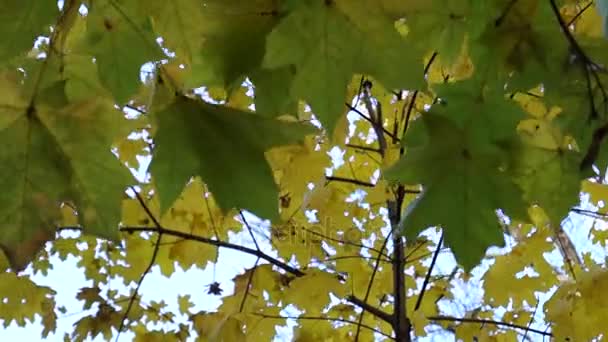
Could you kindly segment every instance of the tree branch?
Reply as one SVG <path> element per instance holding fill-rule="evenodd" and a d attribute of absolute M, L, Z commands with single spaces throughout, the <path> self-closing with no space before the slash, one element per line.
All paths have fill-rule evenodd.
<path fill-rule="evenodd" d="M 167 235 L 200 242 L 219 247 L 240 251 L 260 258 L 298 277 L 304 276 L 305 273 L 261 251 L 243 246 L 231 243 L 199 236 L 184 232 L 167 229 L 162 227 L 158 229 L 147 227 L 121 227 L 120 231 L 129 233 L 138 232 L 158 232 Z"/>
<path fill-rule="evenodd" d="M 437 245 L 437 247 L 433 255 L 433 257 L 430 265 L 425 277 L 422 287 L 421 291 L 417 299 L 414 310 L 418 310 L 421 304 L 427 287 L 429 282 L 432 271 L 433 270 L 440 251 L 441 251 L 441 246 L 443 242 L 444 234 L 443 230 L 442 233 Z"/>
<path fill-rule="evenodd" d="M 380 309 L 369 304 L 365 301 L 360 299 L 353 295 L 349 295 L 346 299 L 350 302 L 358 306 L 365 311 L 370 313 L 380 319 L 390 324 L 392 324 L 393 319 L 391 314 L 389 314 Z"/>
<path fill-rule="evenodd" d="M 355 179 L 341 177 L 333 176 L 326 176 L 326 180 L 329 182 L 330 181 L 335 181 L 349 183 L 365 187 L 375 187 L 375 184 Z"/>
<path fill-rule="evenodd" d="M 380 150 L 376 148 L 365 146 L 350 144 L 346 144 L 347 147 L 360 150 L 367 151 L 371 152 L 380 153 Z"/>
<path fill-rule="evenodd" d="M 288 316 L 272 315 L 268 315 L 260 313 L 255 313 L 255 312 L 251 314 L 265 318 L 272 319 L 283 319 L 306 320 L 322 320 L 339 322 L 356 325 L 362 327 L 379 334 L 392 340 L 396 340 L 393 337 L 377 329 L 365 324 L 356 322 L 348 319 L 334 317 L 314 316 L 316 317 L 308 316 Z"/>
<path fill-rule="evenodd" d="M 162 238 L 163 234 L 160 230 L 161 230 L 161 226 L 159 222 L 145 203 L 140 194 L 136 190 L 135 188 L 131 187 L 131 189 L 134 193 L 139 203 L 150 219 L 154 224 L 156 228 L 149 229 L 158 234 L 157 237 L 149 264 L 144 271 L 139 279 L 135 289 L 129 300 L 129 302 L 124 314 L 123 315 L 118 329 L 117 334 L 115 341 L 117 342 L 122 331 L 124 327 L 129 313 L 138 295 L 139 290 L 145 278 L 150 271 L 156 261 L 157 256 L 160 249 L 160 242 Z"/>
<path fill-rule="evenodd" d="M 536 333 L 545 336 L 553 337 L 552 333 L 547 332 L 536 329 L 529 328 L 525 326 L 522 326 L 511 323 L 506 322 L 496 321 L 485 319 L 465 318 L 461 318 L 439 315 L 441 316 L 433 316 L 427 317 L 428 320 L 437 321 L 447 321 L 468 323 L 489 324 L 516 329 L 526 330 L 530 332 Z"/>
<path fill-rule="evenodd" d="M 361 117 L 373 125 L 375 124 L 372 119 L 363 114 L 363 113 L 354 107 L 347 103 L 345 103 L 348 109 L 356 113 Z M 401 140 L 396 137 L 393 134 L 383 127 L 382 126 L 382 131 L 387 135 L 396 141 L 398 142 Z"/>

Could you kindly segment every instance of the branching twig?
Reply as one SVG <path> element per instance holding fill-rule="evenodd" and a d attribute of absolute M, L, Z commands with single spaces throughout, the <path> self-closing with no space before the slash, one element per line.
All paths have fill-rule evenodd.
<path fill-rule="evenodd" d="M 522 336 L 522 341 L 526 339 L 527 335 L 530 330 L 531 325 L 533 322 L 540 302 L 537 297 L 536 299 L 536 303 L 533 312 L 527 325 L 525 331 L 523 338 Z"/>
<path fill-rule="evenodd" d="M 243 310 L 244 306 L 249 293 L 249 289 L 250 287 L 258 265 L 260 258 L 258 257 L 249 275 L 242 301 L 241 301 L 239 309 L 240 314 Z"/>
<path fill-rule="evenodd" d="M 503 21 L 507 16 L 515 4 L 518 0 L 511 0 L 507 5 L 500 15 L 495 21 L 495 26 L 497 27 L 501 25 Z"/>
<path fill-rule="evenodd" d="M 421 291 L 417 299 L 414 310 L 418 310 L 420 306 L 430 279 L 432 271 L 433 270 L 437 260 L 443 242 L 444 234 L 443 230 L 440 238 L 437 244 L 437 247 L 433 255 L 433 257 L 430 265 L 425 277 L 422 287 Z"/>
<path fill-rule="evenodd" d="M 148 207 L 140 195 L 135 188 L 131 187 L 131 190 L 135 193 L 136 198 L 141 206 L 155 226 L 156 227 L 151 229 L 157 233 L 157 237 L 150 261 L 148 265 L 142 274 L 135 288 L 133 293 L 130 298 L 128 305 L 122 318 L 120 323 L 115 341 L 117 342 L 121 333 L 123 329 L 129 313 L 138 295 L 141 286 L 144 280 L 147 275 L 151 270 L 156 261 L 160 247 L 160 242 L 162 238 L 163 234 L 161 231 L 161 226 L 159 222 Z"/>
<path fill-rule="evenodd" d="M 371 274 L 363 301 L 366 302 L 369 298 L 371 291 L 372 286 L 380 263 L 380 258 L 381 254 L 378 254 L 374 264 L 374 267 Z M 358 341 L 360 333 L 360 328 L 362 325 L 363 316 L 365 312 L 363 310 L 359 316 L 356 333 L 354 341 Z M 391 235 L 392 235 L 393 231 L 391 230 L 387 235 L 380 249 L 383 252 L 386 248 Z"/>
<path fill-rule="evenodd" d="M 376 148 L 365 146 L 350 144 L 346 144 L 346 146 L 351 148 L 360 150 L 367 151 L 371 152 L 380 153 L 380 150 Z"/>
<path fill-rule="evenodd" d="M 369 250 L 374 252 L 377 253 L 385 259 L 383 260 L 390 260 L 390 257 L 387 255 L 381 250 L 361 244 L 349 241 L 346 241 L 342 239 L 333 238 L 329 236 L 316 232 L 314 230 L 307 228 L 303 227 L 304 230 L 314 235 L 319 236 L 327 240 L 328 240 L 351 246 Z"/>
<path fill-rule="evenodd" d="M 239 212 L 240 216 L 248 231 L 252 239 L 257 250 L 260 251 L 260 249 L 256 239 L 254 235 L 253 234 L 252 230 L 243 213 L 242 210 L 239 210 Z M 257 266 L 257 261 L 256 264 Z"/>
<path fill-rule="evenodd" d="M 408 105 L 407 111 L 404 116 L 404 112 L 402 109 L 402 120 L 405 120 L 404 125 L 404 127 L 402 131 L 402 136 L 405 135 L 409 125 L 410 119 L 413 109 L 415 103 L 419 92 L 419 90 L 415 90 L 410 101 Z M 435 51 L 427 63 L 424 69 L 424 74 L 426 75 L 430 69 L 431 66 L 438 55 L 438 52 Z"/>
<path fill-rule="evenodd" d="M 351 105 L 347 103 L 344 104 L 348 107 L 348 109 L 356 113 L 361 117 L 373 125 L 374 123 L 372 119 L 364 114 L 359 110 Z M 382 131 L 387 135 L 396 141 L 398 142 L 401 140 L 396 137 L 393 134 L 383 127 L 382 126 Z"/>
<path fill-rule="evenodd" d="M 375 187 L 375 184 L 355 179 L 341 177 L 335 176 L 326 176 L 326 179 L 328 182 L 333 181 L 348 183 L 349 183 L 365 187 Z"/>
<path fill-rule="evenodd" d="M 574 24 L 577 19 L 589 8 L 594 4 L 594 1 L 591 1 L 581 9 L 567 24 L 567 27 L 569 27 L 573 24 Z"/>
<path fill-rule="evenodd" d="M 606 214 L 589 210 L 580 208 L 571 208 L 571 211 L 578 214 L 587 216 L 595 218 L 603 219 L 608 218 L 608 214 Z"/>
<path fill-rule="evenodd" d="M 391 315 L 376 307 L 368 304 L 365 300 L 360 299 L 353 295 L 346 296 L 346 300 L 358 306 L 365 311 L 366 311 L 377 317 L 382 320 L 390 324 L 392 324 L 393 319 Z"/>
<path fill-rule="evenodd" d="M 265 260 L 274 265 L 293 275 L 300 277 L 305 275 L 305 273 L 267 254 L 255 249 L 219 240 L 215 240 L 208 238 L 187 233 L 181 231 L 177 231 L 161 227 L 160 229 L 156 229 L 148 227 L 121 227 L 120 230 L 124 232 L 159 232 L 164 235 L 177 237 L 204 243 L 219 247 L 240 251 L 260 258 L 261 259 Z"/>
<path fill-rule="evenodd" d="M 526 330 L 527 327 L 511 323 L 491 320 L 485 319 L 465 318 L 461 318 L 446 316 L 431 316 L 426 318 L 433 321 L 445 321 L 458 322 L 469 323 L 488 324 L 516 329 Z M 539 334 L 545 336 L 554 336 L 550 333 L 545 331 L 529 328 L 528 331 Z"/>
<path fill-rule="evenodd" d="M 314 316 L 316 317 L 308 316 L 288 316 L 272 315 L 268 315 L 260 313 L 253 313 L 254 315 L 270 319 L 283 319 L 306 320 L 321 320 L 339 322 L 356 325 L 359 327 L 362 327 L 379 334 L 394 341 L 393 337 L 375 328 L 368 325 L 347 319 L 332 317 Z"/>

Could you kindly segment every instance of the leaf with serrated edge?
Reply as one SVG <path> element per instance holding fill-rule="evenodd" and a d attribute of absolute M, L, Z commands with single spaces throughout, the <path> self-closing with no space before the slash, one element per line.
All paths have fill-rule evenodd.
<path fill-rule="evenodd" d="M 79 220 L 86 232 L 107 238 L 117 238 L 120 215 L 120 200 L 132 178 L 129 172 L 110 151 L 114 136 L 122 129 L 124 116 L 104 101 L 95 99 L 73 104 L 66 104 L 62 101 L 64 82 L 59 82 L 39 95 L 40 103 L 31 109 L 25 102 L 12 109 L 4 110 L 3 120 L 0 120 L 0 144 L 16 146 L 0 153 L 0 163 L 8 167 L 2 178 L 3 193 L 0 197 L 0 242 L 11 262 L 11 267 L 21 270 L 47 241 L 55 238 L 54 225 L 61 217 L 59 204 L 63 201 L 73 201 L 79 211 Z"/>
<path fill-rule="evenodd" d="M 268 36 L 266 52 L 262 67 L 273 69 L 295 64 L 296 71 L 291 88 L 291 95 L 296 98 L 301 98 L 308 102 L 328 132 L 333 132 L 334 127 L 343 110 L 347 87 L 353 74 L 360 72 L 369 73 L 389 87 L 418 88 L 423 86 L 422 58 L 395 29 L 391 21 L 382 13 L 380 8 L 364 0 L 330 1 L 304 1 L 298 4 L 292 12 L 284 18 Z"/>
<path fill-rule="evenodd" d="M 310 126 L 264 118 L 255 114 L 234 109 L 213 105 L 179 96 L 176 101 L 157 115 L 159 126 L 155 141 L 155 156 L 151 165 L 152 172 L 155 177 L 159 192 L 161 207 L 166 208 L 175 200 L 191 177 L 199 175 L 207 185 L 221 207 L 225 210 L 235 207 L 249 210 L 262 217 L 274 219 L 278 214 L 278 191 L 264 154 L 271 147 L 303 141 L 303 136 L 314 131 Z"/>

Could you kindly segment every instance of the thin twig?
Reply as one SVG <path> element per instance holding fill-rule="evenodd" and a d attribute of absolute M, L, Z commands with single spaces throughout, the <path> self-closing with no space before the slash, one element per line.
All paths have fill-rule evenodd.
<path fill-rule="evenodd" d="M 374 281 L 380 262 L 380 258 L 381 254 L 378 255 L 375 261 L 374 266 L 366 291 L 363 301 L 366 302 L 368 301 L 371 291 L 372 285 Z M 358 340 L 360 333 L 360 327 L 364 325 L 362 325 L 363 316 L 366 311 L 362 311 L 359 317 L 357 330 L 355 336 L 355 341 L 359 341 Z M 380 249 L 383 252 L 386 248 L 390 237 L 393 233 L 392 229 L 387 235 Z"/>
<path fill-rule="evenodd" d="M 402 111 L 402 120 L 405 120 L 404 125 L 404 127 L 402 131 L 402 136 L 404 136 L 407 130 L 409 125 L 410 119 L 413 109 L 415 103 L 419 92 L 419 90 L 415 90 L 409 103 L 408 106 L 406 114 L 404 119 L 403 110 Z M 438 55 L 438 52 L 435 51 L 427 63 L 424 69 L 424 73 L 425 75 L 429 73 L 430 68 Z"/>
<path fill-rule="evenodd" d="M 573 24 L 574 24 L 577 19 L 592 5 L 594 4 L 594 1 L 591 1 L 581 9 L 567 24 L 567 27 L 569 27 Z"/>
<path fill-rule="evenodd" d="M 245 225 L 252 239 L 257 250 L 260 251 L 260 249 L 256 239 L 254 235 L 253 234 L 252 230 L 243 213 L 242 210 L 239 210 L 239 213 L 243 222 Z M 257 266 L 257 261 L 256 264 Z"/>
<path fill-rule="evenodd" d="M 443 241 L 444 235 L 443 230 L 439 240 L 430 265 L 425 277 L 422 287 L 421 291 L 417 299 L 415 306 L 415 311 L 419 309 L 431 276 L 432 271 L 436 263 Z"/>
<path fill-rule="evenodd" d="M 393 319 L 391 314 L 389 314 L 378 308 L 369 304 L 365 300 L 360 299 L 353 295 L 346 296 L 346 300 L 358 306 L 365 311 L 370 313 L 380 319 L 390 324 L 391 324 Z"/>
<path fill-rule="evenodd" d="M 527 335 L 533 322 L 539 305 L 539 301 L 537 297 L 536 299 L 536 303 L 533 312 L 527 325 L 526 328 L 524 335 L 522 338 L 522 342 L 523 341 L 527 338 Z"/>
<path fill-rule="evenodd" d="M 129 233 L 138 232 L 154 232 L 158 231 L 162 234 L 200 242 L 219 247 L 240 251 L 261 258 L 291 274 L 300 277 L 305 275 L 305 273 L 269 255 L 258 250 L 243 246 L 219 240 L 215 240 L 208 238 L 187 233 L 181 231 L 177 231 L 161 227 L 160 230 L 148 227 L 121 227 L 120 231 Z"/>
<path fill-rule="evenodd" d="M 608 214 L 593 211 L 585 209 L 579 208 L 571 208 L 571 211 L 578 214 L 588 216 L 590 217 L 603 219 L 608 218 Z"/>
<path fill-rule="evenodd" d="M 488 324 L 516 329 L 526 330 L 527 327 L 511 323 L 491 320 L 485 319 L 465 318 L 461 318 L 439 315 L 441 316 L 433 316 L 427 317 L 428 320 L 439 321 L 445 321 L 458 322 L 469 323 Z M 539 334 L 545 336 L 553 336 L 552 333 L 546 332 L 541 330 L 529 328 L 528 331 Z"/>
<path fill-rule="evenodd" d="M 160 249 L 160 242 L 162 238 L 163 234 L 161 231 L 161 226 L 159 222 L 148 207 L 140 195 L 133 186 L 131 189 L 134 193 L 139 203 L 148 216 L 155 226 L 152 230 L 157 233 L 157 237 L 150 261 L 148 265 L 142 274 L 135 288 L 133 293 L 130 298 L 128 305 L 122 318 L 120 323 L 115 341 L 117 342 L 122 331 L 125 325 L 125 322 L 139 292 L 139 290 L 145 278 L 155 263 Z"/>
<path fill-rule="evenodd" d="M 383 251 L 376 249 L 376 248 L 353 242 L 343 240 L 343 239 L 332 238 L 332 237 L 316 232 L 314 230 L 304 227 L 303 228 L 304 230 L 314 235 L 319 236 L 327 240 L 328 240 L 351 246 L 369 250 L 379 254 L 380 255 L 386 259 L 384 260 L 390 260 L 389 256 L 383 253 Z"/>
<path fill-rule="evenodd" d="M 380 150 L 376 148 L 365 146 L 350 144 L 346 144 L 346 146 L 351 148 L 360 150 L 367 151 L 371 152 L 380 153 Z"/>
<path fill-rule="evenodd" d="M 361 255 L 345 255 L 347 256 L 342 256 L 328 257 L 321 260 L 324 263 L 340 260 L 349 259 L 355 259 L 368 260 L 375 259 L 375 258 L 363 256 Z M 381 259 L 381 261 L 387 263 L 391 262 L 391 260 L 387 259 Z"/>
<path fill-rule="evenodd" d="M 509 13 L 512 8 L 518 0 L 511 0 L 507 5 L 501 14 L 495 21 L 495 26 L 497 27 L 501 25 L 503 21 Z"/>
<path fill-rule="evenodd" d="M 348 107 L 348 109 L 356 113 L 361 117 L 373 125 L 374 124 L 373 120 L 364 114 L 359 110 L 351 105 L 347 103 L 344 104 Z M 393 134 L 383 127 L 382 126 L 382 131 L 387 135 L 396 141 L 398 142 L 401 140 L 396 137 Z"/>
<path fill-rule="evenodd" d="M 378 329 L 375 328 L 368 325 L 347 319 L 332 317 L 314 316 L 316 317 L 308 316 L 288 316 L 272 315 L 268 315 L 260 313 L 254 313 L 253 314 L 264 318 L 273 319 L 282 319 L 305 320 L 320 320 L 340 322 L 350 324 L 357 325 L 358 327 L 362 327 L 379 334 L 394 341 L 394 338 Z"/>
<path fill-rule="evenodd" d="M 375 184 L 355 179 L 341 177 L 335 176 L 326 176 L 326 179 L 328 182 L 333 181 L 348 183 L 349 183 L 365 187 L 375 187 Z"/>
<path fill-rule="evenodd" d="M 251 285 L 253 277 L 256 271 L 260 258 L 258 257 L 249 275 L 242 301 L 241 301 L 239 309 L 239 313 L 242 313 L 243 311 L 244 306 L 249 293 L 249 289 Z"/>

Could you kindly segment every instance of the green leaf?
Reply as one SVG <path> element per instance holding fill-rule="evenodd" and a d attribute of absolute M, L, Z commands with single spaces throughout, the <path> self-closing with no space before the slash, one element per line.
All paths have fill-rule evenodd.
<path fill-rule="evenodd" d="M 527 116 L 515 102 L 507 100 L 502 92 L 496 88 L 503 85 L 489 82 L 475 78 L 446 85 L 435 86 L 438 96 L 444 105 L 442 109 L 434 111 L 457 122 L 459 126 L 470 130 L 470 135 L 483 143 L 490 141 L 501 143 L 515 137 L 517 124 Z"/>
<path fill-rule="evenodd" d="M 0 34 L 3 38 L 0 42 L 0 65 L 15 57 L 20 55 L 30 50 L 34 44 L 35 38 L 48 33 L 46 30 L 50 24 L 54 22 L 59 14 L 59 10 L 56 2 L 50 1 L 24 0 L 9 0 L 3 2 L 0 14 Z"/>
<path fill-rule="evenodd" d="M 481 141 L 473 129 L 463 128 L 453 121 L 441 115 L 426 113 L 421 120 L 430 136 L 426 145 L 411 148 L 402 159 L 385 174 L 387 178 L 411 184 L 423 183 L 424 192 L 407 208 L 403 218 L 402 227 L 407 238 L 412 240 L 424 229 L 433 225 L 441 225 L 444 229 L 446 242 L 452 249 L 457 260 L 465 269 L 469 270 L 480 262 L 487 248 L 493 245 L 503 246 L 504 242 L 496 211 L 501 208 L 509 215 L 520 217 L 526 213 L 520 192 L 510 180 L 508 172 L 500 171 L 507 157 L 501 147 L 491 141 Z"/>
<path fill-rule="evenodd" d="M 156 180 L 162 208 L 167 208 L 178 196 L 190 178 L 199 174 L 208 185 L 222 209 L 238 208 L 247 209 L 264 218 L 276 218 L 278 214 L 278 199 L 277 188 L 270 168 L 267 164 L 264 154 L 271 147 L 293 143 L 302 140 L 304 135 L 313 132 L 310 126 L 273 120 L 251 113 L 205 103 L 201 101 L 181 97 L 157 115 L 159 127 L 155 139 L 155 155 L 152 162 L 151 170 Z"/>
<path fill-rule="evenodd" d="M 267 41 L 267 48 L 262 67 L 273 69 L 291 65 L 296 66 L 296 74 L 290 88 L 292 97 L 301 98 L 308 102 L 328 132 L 332 132 L 338 119 L 343 112 L 347 86 L 354 73 L 369 74 L 389 88 L 417 89 L 424 85 L 421 56 L 395 29 L 392 21 L 383 14 L 380 7 L 363 0 L 347 1 L 303 1 L 285 17 L 269 35 Z"/>
<path fill-rule="evenodd" d="M 114 138 L 121 132 L 124 122 L 123 114 L 97 98 L 68 105 L 64 92 L 64 82 L 58 82 L 39 94 L 39 103 L 32 107 L 27 101 L 17 100 L 10 106 L 4 107 L 0 124 L 0 144 L 13 147 L 0 152 L 0 164 L 7 166 L 0 184 L 4 190 L 0 196 L 0 243 L 10 260 L 13 269 L 22 270 L 47 240 L 54 239 L 56 222 L 60 217 L 59 204 L 64 201 L 73 201 L 79 212 L 79 220 L 86 232 L 106 238 L 117 238 L 120 215 L 119 202 L 132 178 L 127 169 L 121 165 L 110 149 Z"/>
<path fill-rule="evenodd" d="M 175 1 L 141 2 L 141 11 L 148 14 L 152 17 L 154 31 L 163 37 L 163 45 L 176 52 L 177 56 L 189 62 L 192 58 L 192 55 L 199 50 L 202 43 L 203 29 L 206 19 L 203 13 L 203 2 L 196 0 L 173 0 Z"/>
<path fill-rule="evenodd" d="M 534 87 L 541 83 L 550 88 L 563 77 L 564 70 L 570 63 L 571 56 L 568 44 L 557 22 L 549 1 L 532 0 L 528 1 L 516 1 L 511 4 L 506 0 L 490 2 L 486 11 L 487 24 L 485 30 L 473 43 L 471 47 L 471 56 L 478 71 L 502 80 L 509 78 L 507 85 L 509 90 L 526 90 Z"/>
<path fill-rule="evenodd" d="M 419 47 L 426 50 L 433 50 L 438 52 L 441 59 L 448 65 L 452 65 L 463 50 L 463 45 L 465 41 L 465 36 L 469 35 L 469 39 L 477 37 L 480 32 L 479 26 L 484 27 L 480 23 L 484 24 L 487 17 L 481 10 L 484 6 L 479 5 L 482 2 L 467 0 L 430 0 L 428 5 L 411 12 L 407 17 L 407 24 L 410 29 L 410 34 Z"/>
<path fill-rule="evenodd" d="M 200 24 L 203 33 L 204 43 L 200 53 L 194 56 L 191 71 L 186 80 L 187 85 L 198 88 L 201 84 L 210 85 L 220 85 L 226 87 L 234 86 L 241 81 L 245 76 L 258 69 L 264 55 L 267 35 L 278 22 L 277 10 L 277 2 L 272 0 L 240 1 L 213 0 L 205 2 L 204 19 Z"/>
<path fill-rule="evenodd" d="M 561 149 L 555 150 L 528 145 L 523 145 L 517 154 L 516 169 L 517 175 L 516 182 L 523 190 L 525 199 L 530 203 L 540 205 L 554 224 L 559 225 L 568 214 L 571 208 L 579 202 L 579 194 L 582 177 L 579 171 L 579 166 L 581 159 L 580 153 Z"/>
<path fill-rule="evenodd" d="M 289 86 L 292 82 L 295 70 L 289 67 L 284 67 L 279 69 L 269 70 L 261 69 L 252 74 L 251 77 L 255 87 L 254 98 L 256 111 L 274 117 L 284 114 L 296 114 L 298 102 L 293 99 L 290 95 Z"/>
<path fill-rule="evenodd" d="M 93 7 L 88 15 L 88 43 L 95 58 L 101 81 L 113 95 L 118 104 L 125 104 L 136 92 L 141 84 L 140 77 L 140 69 L 144 63 L 161 59 L 164 55 L 156 43 L 148 25 L 140 25 L 138 21 L 133 21 L 132 16 L 128 16 L 120 5 L 114 2 L 102 2 Z"/>

